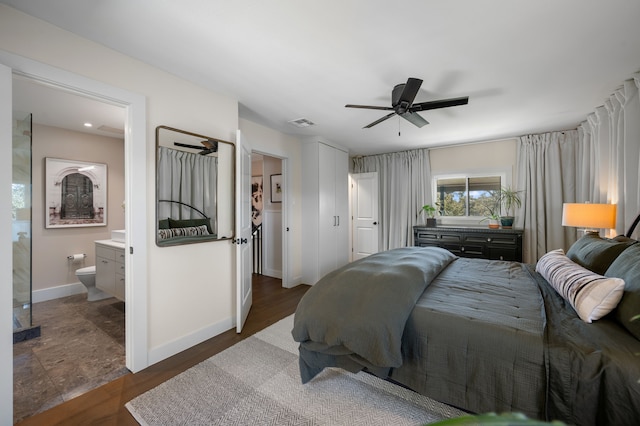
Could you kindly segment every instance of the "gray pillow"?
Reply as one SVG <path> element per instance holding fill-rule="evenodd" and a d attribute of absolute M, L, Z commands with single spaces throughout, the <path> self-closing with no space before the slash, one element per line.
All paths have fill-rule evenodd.
<path fill-rule="evenodd" d="M 640 341 L 640 319 L 632 320 L 635 316 L 640 315 L 640 244 L 634 244 L 621 253 L 605 272 L 605 276 L 621 278 L 625 281 L 625 285 L 622 298 L 617 307 L 614 314 L 617 321 L 621 324 Z"/>
<path fill-rule="evenodd" d="M 585 235 L 573 244 L 567 252 L 566 256 L 577 264 L 598 274 L 603 275 L 607 269 L 618 256 L 628 247 L 634 243 L 634 240 L 626 241 L 618 241 L 611 239 L 601 237 L 593 232 Z"/>

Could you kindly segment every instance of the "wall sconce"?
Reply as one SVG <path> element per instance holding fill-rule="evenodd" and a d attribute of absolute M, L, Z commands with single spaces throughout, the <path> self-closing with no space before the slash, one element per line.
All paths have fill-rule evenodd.
<path fill-rule="evenodd" d="M 599 233 L 599 229 L 611 229 L 615 227 L 616 219 L 616 204 L 576 203 L 564 203 L 563 208 L 562 225 L 567 226 L 583 228 L 585 233 Z"/>

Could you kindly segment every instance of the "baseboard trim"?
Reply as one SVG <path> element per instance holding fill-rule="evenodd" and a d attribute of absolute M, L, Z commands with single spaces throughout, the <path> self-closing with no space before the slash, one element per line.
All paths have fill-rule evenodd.
<path fill-rule="evenodd" d="M 166 344 L 150 349 L 148 353 L 148 357 L 149 365 L 152 365 L 170 357 L 218 335 L 234 327 L 236 323 L 231 317 L 174 340 Z"/>
<path fill-rule="evenodd" d="M 274 269 L 268 268 L 264 268 L 263 272 L 262 274 L 266 276 L 282 279 L 282 272 L 283 271 Z"/>
<path fill-rule="evenodd" d="M 288 288 L 292 288 L 303 283 L 302 278 L 302 276 L 295 276 L 297 277 L 292 277 L 289 281 L 288 285 L 284 287 Z"/>
<path fill-rule="evenodd" d="M 87 291 L 85 287 L 82 283 L 78 282 L 76 283 L 66 284 L 58 286 L 46 288 L 47 289 L 34 290 L 32 293 L 32 303 L 37 303 L 69 296 L 77 294 L 86 293 Z"/>

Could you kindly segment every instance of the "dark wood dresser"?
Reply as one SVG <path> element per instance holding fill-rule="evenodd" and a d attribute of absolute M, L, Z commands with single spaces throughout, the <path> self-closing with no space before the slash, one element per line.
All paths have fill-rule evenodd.
<path fill-rule="evenodd" d="M 414 246 L 437 246 L 448 250 L 458 256 L 522 262 L 522 247 L 523 229 L 491 229 L 487 227 L 465 227 L 443 226 L 432 227 L 414 226 Z"/>

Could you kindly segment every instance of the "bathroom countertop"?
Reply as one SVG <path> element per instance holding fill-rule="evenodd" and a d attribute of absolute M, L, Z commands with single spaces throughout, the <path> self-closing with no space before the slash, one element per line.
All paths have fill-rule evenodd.
<path fill-rule="evenodd" d="M 125 250 L 125 244 L 123 243 L 111 240 L 96 240 L 95 242 L 96 244 L 100 244 L 111 247 Z"/>

